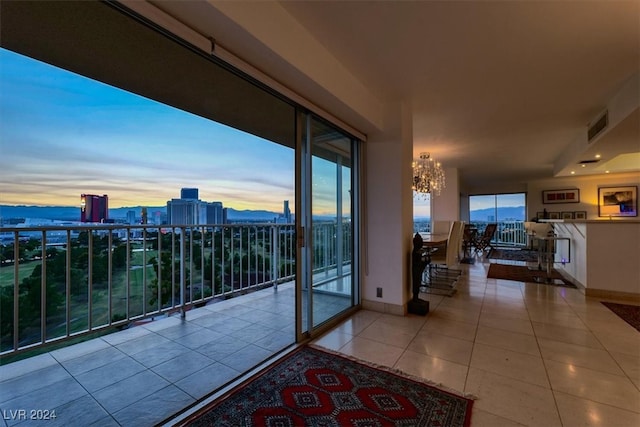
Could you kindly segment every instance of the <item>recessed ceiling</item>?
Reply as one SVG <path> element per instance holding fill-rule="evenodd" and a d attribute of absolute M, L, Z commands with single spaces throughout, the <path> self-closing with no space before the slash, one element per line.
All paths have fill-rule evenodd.
<path fill-rule="evenodd" d="M 462 183 L 497 181 L 520 182 L 571 174 L 563 169 L 559 172 L 559 161 L 577 140 L 584 137 L 588 123 L 601 112 L 629 78 L 640 79 L 640 1 L 549 2 L 510 2 L 278 1 L 282 9 L 300 25 L 290 31 L 293 39 L 303 30 L 319 43 L 354 77 L 382 103 L 406 102 L 413 110 L 414 157 L 425 150 L 447 167 L 459 168 Z M 202 34 L 213 37 L 232 52 L 273 77 L 292 76 L 291 65 L 266 48 L 268 41 L 255 38 L 233 19 L 225 19 L 214 2 L 155 2 L 155 4 Z M 637 113 L 618 124 L 621 130 L 611 129 L 602 141 L 603 159 L 596 167 L 607 165 L 613 173 L 629 170 L 630 165 L 611 160 L 616 156 L 640 151 Z M 265 38 L 276 21 L 261 15 L 260 20 L 242 23 L 260 27 Z M 315 102 L 313 84 L 298 85 L 291 79 L 290 86 Z M 590 150 L 596 145 L 575 154 L 574 164 L 597 153 Z M 333 111 L 365 133 L 372 131 L 347 115 Z M 234 5 L 253 9 L 262 3 L 246 1 Z M 315 55 L 312 50 L 299 55 Z"/>

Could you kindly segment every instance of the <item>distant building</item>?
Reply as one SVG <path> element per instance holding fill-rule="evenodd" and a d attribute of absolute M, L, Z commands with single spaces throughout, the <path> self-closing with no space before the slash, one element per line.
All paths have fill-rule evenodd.
<path fill-rule="evenodd" d="M 198 188 L 181 188 L 181 199 L 173 199 L 167 202 L 167 212 L 166 223 L 177 225 L 193 225 L 216 224 L 222 224 L 226 223 L 226 212 L 222 202 L 206 202 L 198 199 Z"/>
<path fill-rule="evenodd" d="M 167 202 L 167 221 L 169 224 L 180 225 L 187 225 L 198 224 L 200 219 L 200 202 L 197 200 L 173 199 Z"/>
<path fill-rule="evenodd" d="M 141 224 L 147 224 L 148 222 L 148 216 L 147 209 L 146 207 L 142 207 L 141 212 Z"/>
<path fill-rule="evenodd" d="M 199 199 L 199 192 L 198 188 L 182 188 L 181 191 L 181 196 L 180 198 L 184 200 L 184 199 L 197 200 Z"/>
<path fill-rule="evenodd" d="M 275 223 L 282 224 L 290 224 L 292 221 L 292 217 L 291 212 L 289 206 L 289 201 L 285 199 L 283 206 L 283 213 L 279 215 L 279 216 L 275 218 Z"/>
<path fill-rule="evenodd" d="M 81 222 L 102 223 L 108 222 L 108 197 L 106 194 L 101 196 L 88 194 L 81 194 Z"/>
<path fill-rule="evenodd" d="M 224 211 L 222 202 L 211 202 L 209 203 L 205 203 L 206 209 L 205 208 L 206 214 L 206 224 L 225 224 L 223 215 Z"/>
<path fill-rule="evenodd" d="M 291 223 L 291 218 L 292 220 L 291 213 L 289 206 L 289 201 L 285 199 L 284 204 L 283 212 L 284 218 L 286 223 Z"/>
<path fill-rule="evenodd" d="M 127 211 L 127 223 L 131 225 L 136 223 L 136 215 L 135 211 L 131 210 Z"/>

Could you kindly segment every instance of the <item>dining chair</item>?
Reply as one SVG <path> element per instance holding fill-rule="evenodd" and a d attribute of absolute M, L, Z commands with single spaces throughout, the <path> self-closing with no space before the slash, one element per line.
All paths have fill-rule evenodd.
<path fill-rule="evenodd" d="M 431 283 L 440 282 L 451 285 L 454 283 L 463 271 L 455 268 L 458 264 L 460 260 L 460 254 L 462 247 L 462 240 L 464 229 L 464 221 L 454 221 L 450 231 L 445 250 L 435 252 L 431 257 L 429 280 Z"/>
<path fill-rule="evenodd" d="M 484 250 L 488 248 L 491 250 L 493 249 L 491 242 L 495 233 L 497 229 L 497 223 L 488 223 L 482 235 L 477 239 L 475 247 L 477 253 L 484 252 Z"/>

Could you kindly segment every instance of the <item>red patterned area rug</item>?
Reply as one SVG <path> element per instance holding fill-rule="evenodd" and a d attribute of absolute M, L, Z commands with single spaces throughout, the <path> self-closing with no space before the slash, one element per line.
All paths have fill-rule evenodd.
<path fill-rule="evenodd" d="M 600 302 L 612 311 L 621 318 L 640 332 L 640 306 L 627 304 L 623 304 L 607 302 Z"/>
<path fill-rule="evenodd" d="M 473 401 L 389 370 L 383 370 L 334 354 L 305 346 L 291 354 L 227 397 L 202 410 L 189 421 L 188 426 L 218 426 L 222 427 L 255 426 L 337 426 L 469 426 Z"/>

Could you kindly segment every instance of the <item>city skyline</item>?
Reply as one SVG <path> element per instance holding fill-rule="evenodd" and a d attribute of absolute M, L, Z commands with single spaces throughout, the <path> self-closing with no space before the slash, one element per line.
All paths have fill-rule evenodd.
<path fill-rule="evenodd" d="M 80 206 L 80 194 L 108 194 L 111 208 L 143 205 L 159 206 L 175 196 L 177 190 L 184 187 L 198 187 L 203 200 L 219 200 L 236 209 L 256 209 L 279 210 L 282 200 L 294 200 L 294 150 L 212 121 L 8 51 L 0 48 L 0 114 L 3 118 L 3 125 L 0 129 L 1 156 L 0 203 L 8 205 L 61 206 Z"/>

